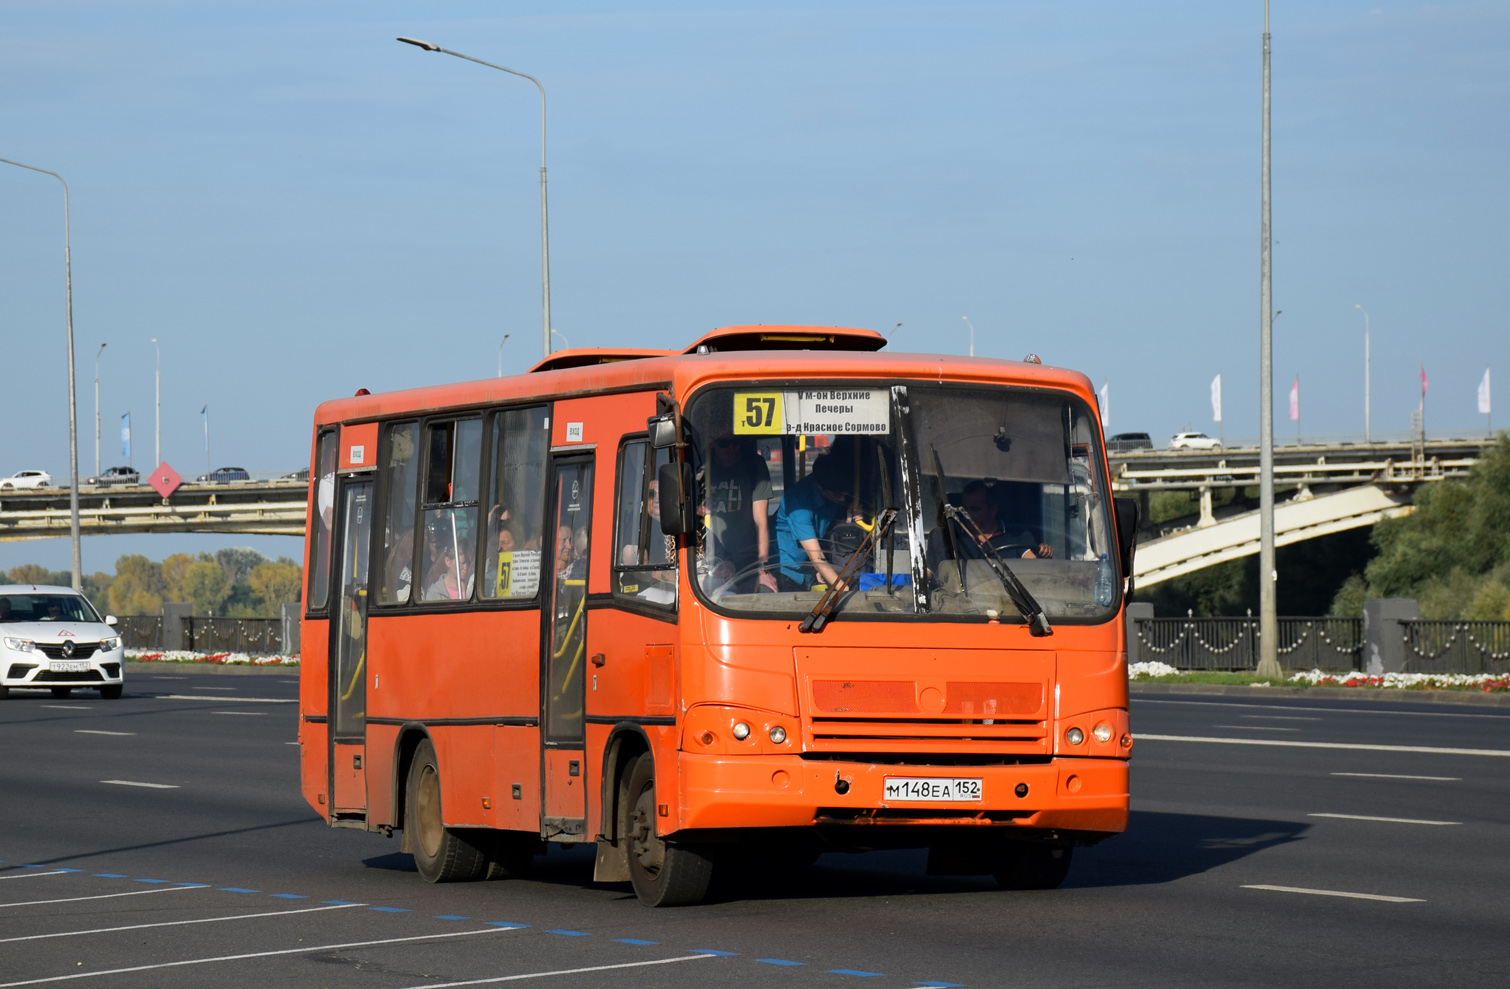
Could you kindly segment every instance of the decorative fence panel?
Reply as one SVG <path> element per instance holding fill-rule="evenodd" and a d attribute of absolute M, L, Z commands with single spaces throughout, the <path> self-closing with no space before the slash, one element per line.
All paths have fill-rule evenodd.
<path fill-rule="evenodd" d="M 183 619 L 184 649 L 207 653 L 243 652 L 248 653 L 278 653 L 282 651 L 282 618 L 191 617 Z"/>
<path fill-rule="evenodd" d="M 1456 673 L 1469 674 L 1510 672 L 1510 621 L 1402 620 L 1399 624 L 1404 642 L 1405 672 L 1418 673 Z"/>
<path fill-rule="evenodd" d="M 1260 624 L 1257 618 L 1187 618 L 1135 619 L 1139 658 L 1189 670 L 1249 671 L 1257 669 Z M 1315 617 L 1283 617 L 1278 620 L 1280 665 L 1290 669 L 1357 670 L 1362 668 L 1363 619 L 1359 618 Z"/>
<path fill-rule="evenodd" d="M 120 634 L 127 649 L 153 649 L 162 647 L 163 637 L 163 620 L 161 616 L 122 616 L 117 619 L 116 629 Z"/>

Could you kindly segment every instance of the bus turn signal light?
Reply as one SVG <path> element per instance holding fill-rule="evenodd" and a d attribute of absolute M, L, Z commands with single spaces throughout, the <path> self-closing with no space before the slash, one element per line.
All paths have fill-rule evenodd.
<path fill-rule="evenodd" d="M 1068 729 L 1065 735 L 1066 741 L 1072 745 L 1079 745 L 1083 743 L 1084 739 L 1084 733 L 1077 727 L 1073 727 Z"/>

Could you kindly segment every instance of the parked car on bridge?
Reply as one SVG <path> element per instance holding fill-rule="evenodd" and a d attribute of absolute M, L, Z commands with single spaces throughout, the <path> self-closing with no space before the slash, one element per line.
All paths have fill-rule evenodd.
<path fill-rule="evenodd" d="M 280 476 L 279 480 L 289 480 L 309 482 L 310 469 L 306 467 Z"/>
<path fill-rule="evenodd" d="M 223 467 L 207 474 L 202 474 L 195 478 L 195 482 L 206 483 L 223 483 L 235 481 L 246 481 L 251 479 L 249 473 L 245 468 L 235 467 Z"/>
<path fill-rule="evenodd" d="M 51 486 L 52 478 L 48 472 L 39 470 L 21 470 L 10 476 L 0 480 L 0 490 L 41 488 Z"/>
<path fill-rule="evenodd" d="M 1153 445 L 1149 434 L 1145 432 L 1126 432 L 1113 435 L 1107 440 L 1107 453 L 1115 453 L 1128 452 L 1143 449 L 1152 449 Z"/>
<path fill-rule="evenodd" d="M 97 476 L 87 477 L 83 483 L 90 485 L 105 486 L 116 484 L 136 485 L 140 483 L 140 473 L 130 466 L 115 466 L 107 469 Z"/>
<path fill-rule="evenodd" d="M 122 694 L 124 653 L 120 635 L 112 626 L 117 622 L 114 616 L 101 617 L 85 596 L 67 587 L 39 585 L 0 585 L 0 701 L 16 688 L 50 689 L 54 697 L 67 697 L 74 687 L 98 689 L 103 699 L 118 699 Z"/>
<path fill-rule="evenodd" d="M 1209 437 L 1199 432 L 1182 432 L 1173 436 L 1169 444 L 1169 450 L 1187 449 L 1192 450 L 1212 450 L 1221 448 L 1221 442 L 1217 439 Z"/>

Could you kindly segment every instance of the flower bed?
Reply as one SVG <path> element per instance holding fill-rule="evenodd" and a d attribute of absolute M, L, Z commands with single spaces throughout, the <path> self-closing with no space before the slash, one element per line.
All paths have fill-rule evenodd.
<path fill-rule="evenodd" d="M 1354 672 L 1323 671 L 1317 668 L 1307 672 L 1295 672 L 1282 681 L 1267 680 L 1250 673 L 1215 673 L 1200 671 L 1183 671 L 1160 661 L 1134 663 L 1129 666 L 1129 680 L 1157 680 L 1172 682 L 1244 683 L 1251 686 L 1283 685 L 1418 690 L 1473 690 L 1485 692 L 1510 692 L 1510 674 L 1495 674 L 1392 673 L 1375 676 Z"/>
<path fill-rule="evenodd" d="M 183 650 L 172 651 L 127 649 L 126 659 L 131 662 L 204 663 L 224 665 L 264 665 L 298 666 L 300 661 L 298 656 L 276 655 L 256 655 L 244 653 L 205 653 Z"/>

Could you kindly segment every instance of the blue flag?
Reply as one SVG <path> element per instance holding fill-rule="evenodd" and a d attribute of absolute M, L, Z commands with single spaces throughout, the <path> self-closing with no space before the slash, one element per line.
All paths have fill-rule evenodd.
<path fill-rule="evenodd" d="M 122 416 L 121 423 L 121 431 L 122 457 L 129 460 L 131 456 L 131 452 L 130 448 L 131 440 L 130 413 L 128 412 Z"/>

